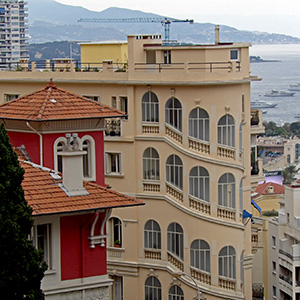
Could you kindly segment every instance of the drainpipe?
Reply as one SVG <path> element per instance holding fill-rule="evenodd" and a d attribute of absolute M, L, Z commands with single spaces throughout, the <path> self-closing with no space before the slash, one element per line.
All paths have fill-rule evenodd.
<path fill-rule="evenodd" d="M 40 165 L 43 166 L 43 143 L 42 134 L 40 133 L 30 125 L 28 121 L 27 120 L 26 124 L 32 131 L 39 135 L 40 139 Z"/>

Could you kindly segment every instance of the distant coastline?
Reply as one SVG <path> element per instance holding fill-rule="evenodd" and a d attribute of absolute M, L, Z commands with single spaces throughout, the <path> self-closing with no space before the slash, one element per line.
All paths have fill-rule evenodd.
<path fill-rule="evenodd" d="M 259 56 L 250 56 L 250 63 L 254 63 L 269 62 L 281 62 L 278 60 L 267 60 L 263 59 Z"/>

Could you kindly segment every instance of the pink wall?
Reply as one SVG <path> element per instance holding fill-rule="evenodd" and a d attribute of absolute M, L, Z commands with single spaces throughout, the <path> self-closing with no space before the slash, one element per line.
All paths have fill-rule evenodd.
<path fill-rule="evenodd" d="M 89 247 L 89 242 L 88 237 L 90 234 L 90 229 L 95 216 L 95 214 L 86 214 L 84 215 L 61 217 L 60 221 L 61 241 L 61 280 L 67 280 L 102 275 L 106 274 L 106 247 L 101 247 L 97 244 L 94 249 Z M 95 235 L 99 235 L 99 231 L 95 231 Z M 99 229 L 99 223 L 94 227 Z M 103 219 L 103 215 L 98 219 Z"/>
<path fill-rule="evenodd" d="M 34 163 L 40 164 L 40 145 L 39 136 L 34 133 L 27 133 L 13 132 L 8 130 L 8 134 L 10 138 L 10 141 L 14 147 L 25 145 L 26 150 L 30 157 Z M 87 131 L 78 133 L 79 139 L 85 135 L 91 135 L 95 141 L 95 150 L 96 160 L 95 164 L 96 172 L 96 184 L 104 185 L 105 181 L 104 172 L 104 140 L 102 131 Z M 43 134 L 43 165 L 51 169 L 54 169 L 54 153 L 53 146 L 56 139 L 63 136 L 64 138 L 65 134 L 59 133 L 55 133 L 51 134 Z"/>

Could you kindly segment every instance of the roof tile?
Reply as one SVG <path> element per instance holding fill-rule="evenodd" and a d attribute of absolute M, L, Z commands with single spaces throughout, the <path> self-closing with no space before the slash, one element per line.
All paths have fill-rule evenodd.
<path fill-rule="evenodd" d="M 42 121 L 76 119 L 96 118 L 121 117 L 125 115 L 125 113 L 116 109 L 95 101 L 86 98 L 57 87 L 51 80 L 46 87 L 35 92 L 0 105 L 0 118 L 7 119 L 12 119 L 34 121 Z"/>
<path fill-rule="evenodd" d="M 56 172 L 51 170 L 44 170 L 39 166 L 27 161 L 20 160 L 20 165 L 25 169 L 25 176 L 22 185 L 27 203 L 33 208 L 33 215 L 62 213 L 80 211 L 86 210 L 105 209 L 116 207 L 120 207 L 141 205 L 145 204 L 142 201 L 128 196 L 98 185 L 94 183 L 84 181 L 84 188 L 88 191 L 89 195 L 79 196 L 74 196 L 70 197 L 61 189 L 59 185 L 62 184 L 62 179 L 55 180 L 50 174 Z"/>

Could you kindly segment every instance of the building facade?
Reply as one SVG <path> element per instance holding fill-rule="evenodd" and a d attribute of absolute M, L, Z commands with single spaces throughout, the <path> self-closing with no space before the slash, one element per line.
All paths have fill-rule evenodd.
<path fill-rule="evenodd" d="M 0 69 L 4 69 L 17 68 L 20 62 L 24 60 L 28 60 L 29 56 L 28 36 L 27 9 L 27 1 L 19 0 L 1 0 L 0 3 Z"/>
<path fill-rule="evenodd" d="M 217 43 L 213 45 L 163 45 L 160 35 L 134 35 L 128 37 L 128 60 L 125 68 L 112 59 L 103 61 L 100 70 L 78 70 L 72 68 L 67 72 L 30 72 L 5 72 L 5 76 L 0 76 L 0 93 L 3 102 L 8 96 L 17 97 L 36 89 L 49 80 L 49 75 L 63 88 L 124 111 L 128 116 L 120 122 L 116 119 L 107 119 L 105 134 L 105 181 L 115 189 L 143 200 L 146 206 L 131 210 L 113 211 L 107 227 L 109 235 L 107 247 L 108 272 L 114 281 L 112 300 L 127 299 L 189 299 L 196 296 L 208 299 L 252 299 L 252 275 L 251 224 L 243 216 L 243 210 L 251 211 L 251 190 L 262 177 L 262 169 L 251 175 L 251 158 L 254 163 L 258 156 L 251 157 L 251 148 L 257 148 L 252 137 L 263 131 L 261 118 L 251 126 L 250 91 L 250 82 L 258 79 L 250 75 L 249 44 L 241 43 Z"/>
<path fill-rule="evenodd" d="M 293 299 L 297 300 L 300 299 L 300 249 L 299 245 L 300 237 L 300 228 L 299 224 L 300 216 L 300 208 L 299 204 L 300 190 L 300 186 L 296 184 L 294 185 L 285 187 L 285 194 L 281 201 L 281 207 L 278 218 L 270 219 L 269 230 L 269 279 L 270 277 L 269 284 L 270 295 L 269 299 L 281 299 L 288 300 Z"/>
<path fill-rule="evenodd" d="M 122 117 L 123 113 L 116 110 L 61 89 L 50 82 L 47 86 L 40 90 L 0 106 L 0 122 L 5 124 L 11 142 L 19 156 L 20 165 L 25 171 L 24 179 L 22 183 L 25 198 L 28 204 L 32 208 L 34 221 L 31 237 L 34 245 L 43 252 L 43 258 L 48 267 L 41 285 L 46 300 L 66 299 L 81 300 L 97 299 L 99 300 L 109 300 L 109 290 L 113 282 L 108 276 L 107 271 L 106 248 L 106 223 L 111 214 L 113 208 L 128 207 L 144 204 L 140 201 L 109 189 L 104 183 L 104 157 L 103 153 L 104 143 L 103 138 L 104 118 L 111 117 Z"/>

